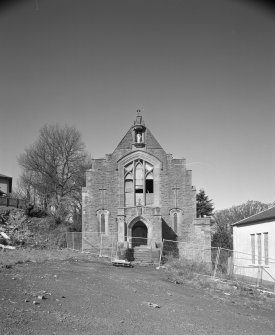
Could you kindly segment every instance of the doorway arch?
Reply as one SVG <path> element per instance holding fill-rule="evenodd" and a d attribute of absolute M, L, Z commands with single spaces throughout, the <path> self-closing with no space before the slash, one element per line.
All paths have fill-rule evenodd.
<path fill-rule="evenodd" d="M 147 245 L 148 237 L 148 231 L 147 227 L 143 222 L 139 220 L 132 226 L 132 247 L 134 247 L 142 245 Z"/>

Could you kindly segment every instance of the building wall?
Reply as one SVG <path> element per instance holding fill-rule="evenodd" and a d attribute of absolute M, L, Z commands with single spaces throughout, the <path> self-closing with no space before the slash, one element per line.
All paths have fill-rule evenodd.
<path fill-rule="evenodd" d="M 0 190 L 3 192 L 7 194 L 11 193 L 12 189 L 11 191 L 11 183 L 12 179 L 10 178 L 0 177 Z"/>
<path fill-rule="evenodd" d="M 196 217 L 196 191 L 192 184 L 192 172 L 186 169 L 186 159 L 174 159 L 171 154 L 167 154 L 153 136 L 147 127 L 144 133 L 144 142 L 137 145 L 134 141 L 133 129 L 131 127 L 112 154 L 107 154 L 105 158 L 92 160 L 92 168 L 86 172 L 86 186 L 83 190 L 83 232 L 99 232 L 98 212 L 103 209 L 108 211 L 108 226 L 105 233 L 112 234 L 118 233 L 118 241 L 123 241 L 125 234 L 125 222 L 127 226 L 127 235 L 131 237 L 131 227 L 137 218 L 147 226 L 150 239 L 157 244 L 163 238 L 183 241 L 201 246 L 204 238 L 203 245 L 210 247 L 210 225 L 209 219 L 198 223 L 194 221 Z M 149 206 L 141 206 L 125 207 L 124 198 L 124 166 L 135 159 L 141 159 L 148 162 L 154 166 L 154 204 Z M 177 227 L 174 226 L 173 215 L 177 212 Z"/>
<path fill-rule="evenodd" d="M 233 237 L 234 259 L 234 270 L 236 274 L 242 274 L 251 277 L 257 278 L 258 274 L 258 270 L 257 265 L 263 265 L 266 270 L 275 278 L 275 219 L 274 221 L 262 222 L 263 223 L 241 225 L 237 226 L 233 226 Z M 265 241 L 264 234 L 268 232 L 268 264 L 266 264 L 265 249 Z M 252 260 L 253 251 L 251 239 L 253 234 L 255 237 L 255 261 L 253 265 L 253 258 Z M 263 273 L 263 280 L 273 281 L 265 271 Z M 259 246 L 260 248 L 262 257 L 261 258 L 261 262 L 259 262 Z M 260 236 L 261 241 L 259 244 L 259 240 L 258 236 Z"/>

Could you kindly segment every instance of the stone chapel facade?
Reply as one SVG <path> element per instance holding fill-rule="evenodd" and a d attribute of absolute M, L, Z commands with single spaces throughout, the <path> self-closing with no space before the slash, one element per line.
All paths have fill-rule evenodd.
<path fill-rule="evenodd" d="M 210 234 L 210 222 L 209 218 L 196 219 L 196 191 L 192 184 L 192 172 L 186 168 L 186 159 L 174 159 L 171 154 L 167 154 L 146 126 L 139 111 L 135 121 L 114 151 L 101 159 L 93 159 L 92 168 L 86 172 L 86 185 L 83 189 L 82 202 L 83 206 L 82 219 L 82 230 L 84 234 L 90 232 L 106 235 L 117 235 L 118 242 L 125 243 L 135 239 L 137 244 L 149 245 L 157 247 L 163 239 L 183 241 L 194 247 L 205 247 L 210 248 L 211 241 Z"/>

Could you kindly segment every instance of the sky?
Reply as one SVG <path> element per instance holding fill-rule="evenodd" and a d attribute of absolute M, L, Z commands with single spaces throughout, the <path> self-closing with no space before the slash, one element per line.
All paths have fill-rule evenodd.
<path fill-rule="evenodd" d="M 135 120 L 137 108 L 141 110 L 146 125 L 167 153 L 172 153 L 174 158 L 186 158 L 188 169 L 193 170 L 193 184 L 197 190 L 203 189 L 213 202 L 216 210 L 227 208 L 252 200 L 270 203 L 275 201 L 275 152 L 274 144 L 275 112 L 275 29 L 274 10 L 263 1 L 221 0 L 30 0 L 11 1 L 2 2 L 0 9 L 0 173 L 14 178 L 14 187 L 22 170 L 17 161 L 19 155 L 37 139 L 41 128 L 46 124 L 73 125 L 80 131 L 87 150 L 93 158 L 100 158 L 113 151 Z"/>

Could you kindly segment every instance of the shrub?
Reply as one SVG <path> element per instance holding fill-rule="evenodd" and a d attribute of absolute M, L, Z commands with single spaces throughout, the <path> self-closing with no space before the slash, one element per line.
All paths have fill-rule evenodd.
<path fill-rule="evenodd" d="M 73 223 L 70 223 L 67 230 L 70 232 L 82 232 L 82 223 L 81 216 L 77 215 L 79 216 L 74 215 L 73 218 Z"/>
<path fill-rule="evenodd" d="M 132 248 L 127 248 L 125 252 L 125 258 L 126 260 L 132 262 L 130 261 L 134 261 L 134 249 Z"/>
<path fill-rule="evenodd" d="M 48 215 L 46 210 L 39 208 L 34 207 L 34 205 L 33 204 L 29 204 L 25 211 L 25 214 L 29 217 L 35 217 L 39 218 L 46 217 Z"/>

